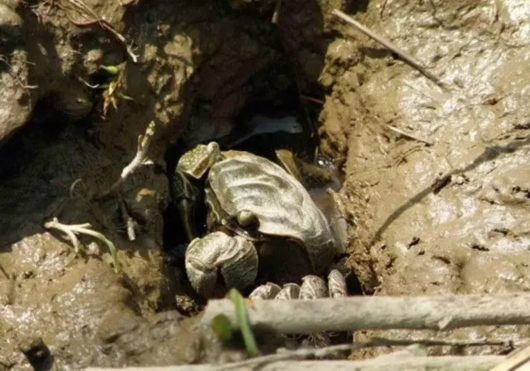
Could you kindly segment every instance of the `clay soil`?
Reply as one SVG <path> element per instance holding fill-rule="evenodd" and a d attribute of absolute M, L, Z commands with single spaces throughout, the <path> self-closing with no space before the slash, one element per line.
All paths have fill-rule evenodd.
<path fill-rule="evenodd" d="M 33 2 L 0 0 L 0 369 L 33 369 L 30 363 L 68 369 L 95 366 L 169 365 L 236 360 L 244 356 L 240 351 L 223 348 L 209 331 L 196 326 L 201 304 L 190 291 L 182 270 L 166 261 L 169 149 L 221 137 L 231 131 L 235 117 L 250 103 L 279 100 L 290 91 L 322 99 L 319 134 L 321 151 L 343 163 L 344 183 L 340 193 L 346 205 L 349 227 L 348 266 L 364 295 L 437 295 L 520 292 L 530 289 L 529 155 L 530 45 L 528 37 L 530 8 L 518 1 L 427 1 L 385 0 L 359 1 L 284 1 L 276 24 L 272 23 L 273 1 L 148 1 L 60 0 Z M 433 334 L 407 331 L 361 332 L 354 334 L 357 340 L 370 336 L 516 339 L 529 337 L 527 326 L 495 328 L 484 327 Z M 80 237 L 84 250 L 76 254 L 70 241 L 58 231 L 43 229 L 43 223 L 55 217 L 64 224 L 89 223 L 115 243 L 124 272 L 116 275 L 107 246 L 90 237 Z M 445 84 L 444 90 L 382 46 L 330 15 L 333 8 L 341 9 L 409 53 Z M 152 120 L 158 125 L 148 156 L 153 162 L 141 167 L 112 197 L 94 202 L 93 196 L 109 187 L 135 155 L 138 137 Z M 134 100 L 122 100 L 103 117 L 102 89 L 93 88 L 111 78 L 100 71 L 102 65 L 120 65 L 124 73 L 118 89 Z M 93 18 L 80 3 L 84 4 L 123 35 L 138 58 L 137 64 L 115 35 L 98 23 L 79 25 Z M 432 354 L 498 354 L 507 350 L 493 347 L 457 348 L 432 349 Z M 139 223 L 136 241 L 128 241 L 122 208 Z M 352 354 L 353 359 L 375 355 L 373 351 Z"/>

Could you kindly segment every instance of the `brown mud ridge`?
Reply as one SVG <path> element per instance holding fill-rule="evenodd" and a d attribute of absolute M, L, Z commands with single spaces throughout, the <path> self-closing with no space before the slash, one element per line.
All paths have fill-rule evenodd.
<path fill-rule="evenodd" d="M 195 303 L 188 301 L 181 273 L 165 264 L 162 248 L 164 239 L 163 219 L 168 197 L 167 177 L 159 166 L 168 147 L 184 137 L 189 143 L 227 135 L 235 118 L 247 104 L 273 100 L 294 86 L 302 96 L 325 91 L 319 132 L 324 153 L 344 160 L 345 183 L 341 191 L 349 214 L 350 230 L 349 263 L 366 295 L 411 295 L 521 292 L 530 289 L 529 148 L 530 75 L 529 10 L 517 1 L 480 2 L 476 1 L 284 1 L 276 25 L 271 20 L 275 2 L 58 0 L 35 2 L 0 0 L 0 369 L 32 369 L 27 356 L 36 364 L 52 361 L 59 370 L 90 366 L 163 365 L 238 360 L 243 354 L 222 348 L 212 335 L 194 326 L 197 318 L 181 315 L 175 307 L 196 311 Z M 412 54 L 449 87 L 441 89 L 390 52 L 331 16 L 332 8 L 341 9 Z M 115 243 L 124 273 L 116 276 L 106 246 L 88 236 L 79 237 L 86 251 L 76 255 L 70 242 L 55 231 L 45 231 L 42 224 L 55 216 L 64 224 L 89 223 Z M 123 184 L 118 195 L 99 202 L 91 201 L 93 194 L 109 188 L 136 153 L 138 137 L 153 119 L 158 127 L 148 156 L 155 164 L 144 166 Z M 107 81 L 101 75 L 100 66 L 121 65 L 124 72 L 118 89 L 134 100 L 121 100 L 102 118 L 103 90 L 94 87 Z M 487 327 L 452 331 L 439 335 L 469 339 L 483 337 L 519 339 L 527 336 L 527 326 L 495 328 Z M 120 210 L 123 200 L 140 228 L 136 241 L 128 241 Z M 498 354 L 502 349 L 487 347 L 468 349 L 435 348 L 432 354 L 463 353 Z M 355 339 L 372 336 L 417 337 L 414 331 L 356 332 Z M 207 107 L 206 120 L 196 108 Z M 368 352 L 355 354 L 356 358 L 374 355 Z M 125 45 L 114 33 L 124 35 Z"/>

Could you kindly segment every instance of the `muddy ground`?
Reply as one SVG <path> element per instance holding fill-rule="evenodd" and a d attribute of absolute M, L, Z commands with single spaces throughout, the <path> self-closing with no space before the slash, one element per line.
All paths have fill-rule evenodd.
<path fill-rule="evenodd" d="M 222 350 L 211 334 L 194 327 L 201 302 L 194 302 L 181 270 L 165 260 L 168 237 L 168 207 L 168 150 L 227 135 L 239 113 L 265 105 L 279 110 L 283 103 L 306 96 L 318 99 L 302 104 L 306 112 L 319 110 L 321 150 L 343 164 L 345 181 L 341 193 L 347 206 L 350 237 L 348 265 L 365 295 L 416 295 L 513 292 L 529 290 L 529 221 L 530 190 L 528 186 L 529 99 L 529 6 L 517 1 L 410 1 L 400 0 L 283 2 L 276 25 L 271 22 L 274 4 L 266 1 L 147 1 L 59 0 L 36 2 L 1 0 L 0 5 L 0 287 L 0 368 L 31 369 L 30 363 L 53 363 L 59 370 L 87 366 L 162 365 L 240 359 L 240 352 Z M 444 90 L 378 44 L 331 16 L 330 10 L 338 7 L 413 55 L 445 84 Z M 44 230 L 43 224 L 54 217 L 66 224 L 89 223 L 115 243 L 124 273 L 116 275 L 107 246 L 90 237 L 80 237 L 85 249 L 76 255 L 70 241 L 59 232 Z M 97 202 L 93 197 L 109 187 L 135 155 L 138 137 L 153 120 L 157 129 L 148 154 L 153 163 L 142 167 L 111 197 Z M 93 87 L 115 79 L 99 70 L 101 65 L 121 65 L 123 73 L 118 89 L 133 100 L 118 99 L 118 108 L 104 112 L 103 90 Z M 459 330 L 435 335 L 474 339 L 484 337 L 515 340 L 529 335 L 527 326 Z M 136 242 L 128 241 L 121 208 L 123 204 L 139 225 Z M 96 22 L 83 3 L 122 35 L 138 59 L 137 63 L 113 32 Z M 484 347 L 469 349 L 433 349 L 433 353 L 500 353 L 507 349 Z M 416 337 L 436 334 L 388 330 L 377 336 Z M 353 335 L 358 339 L 375 334 L 368 332 Z M 374 355 L 368 352 L 351 355 L 356 358 Z"/>

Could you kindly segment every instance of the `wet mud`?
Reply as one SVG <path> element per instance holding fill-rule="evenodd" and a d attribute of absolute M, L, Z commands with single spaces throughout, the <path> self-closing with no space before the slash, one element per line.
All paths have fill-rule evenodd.
<path fill-rule="evenodd" d="M 181 268 L 169 261 L 166 250 L 179 242 L 167 238 L 168 227 L 168 153 L 177 146 L 177 153 L 197 142 L 229 137 L 237 121 L 253 112 L 283 110 L 282 103 L 292 99 L 312 138 L 303 137 L 309 146 L 320 140 L 320 151 L 343 168 L 341 196 L 348 224 L 347 265 L 358 286 L 356 295 L 437 295 L 516 292 L 529 290 L 529 213 L 530 202 L 528 153 L 530 141 L 528 76 L 528 7 L 516 1 L 446 1 L 410 2 L 402 0 L 284 2 L 277 23 L 271 22 L 275 2 L 84 1 L 124 36 L 139 60 L 136 64 L 123 44 L 107 29 L 86 22 L 89 17 L 72 1 L 28 2 L 0 0 L 0 91 L 0 298 L 0 369 L 32 369 L 32 363 L 72 370 L 87 366 L 167 365 L 235 360 L 245 357 L 240 350 L 223 348 L 208 330 L 196 326 L 203 303 L 194 297 Z M 445 84 L 445 91 L 377 43 L 330 15 L 332 8 L 341 9 L 410 53 Z M 526 326 L 495 328 L 475 328 L 434 334 L 406 331 L 360 332 L 353 335 L 359 340 L 369 336 L 519 339 L 528 336 Z M 77 255 L 71 243 L 61 231 L 44 229 L 43 224 L 55 217 L 64 224 L 89 223 L 116 245 L 123 272 L 116 275 L 106 244 L 89 236 L 79 236 L 83 248 Z M 93 196 L 109 188 L 136 153 L 139 137 L 152 120 L 157 125 L 147 164 L 126 180 L 112 197 L 96 201 Z M 122 67 L 123 75 L 118 89 L 133 100 L 120 99 L 104 116 L 103 90 L 95 87 L 113 80 L 101 71 L 101 65 Z M 432 350 L 432 354 L 461 353 L 499 354 L 507 349 L 484 347 L 469 349 L 446 347 Z M 136 240 L 127 238 L 127 215 L 136 221 Z M 375 351 L 353 353 L 353 359 L 373 356 Z"/>
<path fill-rule="evenodd" d="M 376 43 L 339 22 L 334 26 L 345 36 L 335 39 L 328 49 L 326 68 L 319 80 L 330 90 L 322 116 L 327 147 L 346 157 L 346 183 L 342 191 L 354 221 L 350 263 L 359 277 L 365 293 L 379 295 L 435 295 L 519 292 L 528 290 L 529 280 L 528 198 L 527 187 L 530 134 L 528 130 L 528 94 L 525 74 L 530 50 L 525 31 L 528 8 L 517 2 L 441 2 L 371 1 L 365 12 L 358 14 L 358 20 L 411 54 L 448 87 L 445 91 Z M 462 330 L 435 335 L 473 339 L 479 337 L 516 339 L 527 336 L 528 327 L 519 326 L 507 328 L 485 328 Z M 356 335 L 360 339 L 371 335 L 384 336 L 427 337 L 435 333 L 388 331 Z M 445 348 L 433 352 L 495 353 L 500 349 L 486 348 L 463 350 Z"/>

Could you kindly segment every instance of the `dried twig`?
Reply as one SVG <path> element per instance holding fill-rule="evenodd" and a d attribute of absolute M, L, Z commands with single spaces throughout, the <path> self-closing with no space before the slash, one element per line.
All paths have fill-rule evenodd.
<path fill-rule="evenodd" d="M 345 344 L 337 345 L 321 348 L 306 348 L 290 351 L 284 351 L 273 354 L 250 359 L 217 367 L 218 370 L 231 370 L 246 367 L 257 368 L 274 362 L 300 360 L 311 358 L 321 358 L 334 357 L 342 354 L 346 355 L 355 350 L 363 348 L 398 346 L 454 346 L 513 346 L 513 342 L 500 340 L 496 341 L 486 340 L 460 340 L 456 339 L 452 340 L 424 339 L 408 339 L 404 340 L 396 339 L 373 338 L 365 342 L 359 342 L 351 344 Z"/>
<path fill-rule="evenodd" d="M 9 62 L 5 56 L 0 54 L 0 62 L 4 63 L 9 69 L 10 70 L 10 74 L 17 84 L 21 87 L 25 89 L 36 89 L 40 86 L 36 85 L 29 85 L 24 83 L 15 71 L 13 67 Z"/>
<path fill-rule="evenodd" d="M 78 76 L 78 80 L 85 84 L 88 87 L 92 89 L 104 89 L 108 87 L 107 85 L 103 84 L 95 84 L 93 85 L 89 83 L 85 80 L 79 77 Z"/>
<path fill-rule="evenodd" d="M 116 248 L 115 248 L 114 244 L 101 233 L 90 229 L 92 224 L 88 223 L 73 225 L 68 225 L 60 223 L 56 217 L 54 219 L 45 223 L 44 226 L 47 229 L 56 229 L 61 231 L 65 233 L 68 237 L 74 246 L 76 254 L 80 251 L 80 245 L 79 241 L 76 236 L 76 234 L 84 234 L 89 235 L 95 237 L 103 242 L 107 245 L 112 256 L 116 273 L 120 272 L 120 265 L 118 260 Z"/>
<path fill-rule="evenodd" d="M 119 179 L 107 190 L 98 195 L 95 199 L 101 199 L 106 197 L 112 193 L 123 183 L 125 179 L 137 169 L 140 165 L 144 164 L 147 160 L 147 154 L 149 146 L 155 131 L 155 125 L 154 121 L 151 121 L 146 130 L 144 135 L 139 135 L 138 139 L 138 143 L 137 152 L 131 163 L 124 168 Z"/>
<path fill-rule="evenodd" d="M 250 325 L 256 330 L 264 330 L 288 334 L 305 334 L 324 331 L 351 331 L 361 329 L 423 329 L 446 330 L 463 327 L 489 325 L 503 325 L 530 324 L 530 294 L 513 294 L 511 295 L 465 295 L 422 297 L 351 297 L 339 299 L 293 300 L 287 301 L 267 300 L 253 301 L 253 306 L 247 310 Z M 210 324 L 212 318 L 219 314 L 225 314 L 236 329 L 236 319 L 232 302 L 228 300 L 211 300 L 207 306 L 202 320 L 206 324 Z"/>
<path fill-rule="evenodd" d="M 301 99 L 321 105 L 323 105 L 326 103 L 323 100 L 316 98 L 304 95 L 300 95 Z"/>
<path fill-rule="evenodd" d="M 445 90 L 448 90 L 445 84 L 440 79 L 430 72 L 418 62 L 409 54 L 396 46 L 386 39 L 376 34 L 365 26 L 361 24 L 338 9 L 333 9 L 332 14 L 340 18 L 367 36 L 378 42 L 402 58 L 402 60 L 417 70 L 426 77 Z"/>
<path fill-rule="evenodd" d="M 425 370 L 450 371 L 454 370 L 465 371 L 476 371 L 480 370 L 485 371 L 490 369 L 503 361 L 504 356 L 466 356 L 422 357 L 407 356 L 403 357 L 399 356 L 386 355 L 381 357 L 367 360 L 357 361 L 338 360 L 336 361 L 283 361 L 266 364 L 258 368 L 250 368 L 247 366 L 241 366 L 230 368 L 235 371 L 246 371 L 254 369 L 262 371 L 347 371 L 351 370 L 362 371 L 376 371 L 389 370 L 396 371 Z M 206 371 L 218 371 L 229 365 L 217 365 L 205 364 L 203 365 L 189 365 L 162 367 L 128 368 L 113 369 L 111 368 L 88 368 L 84 371 Z"/>
<path fill-rule="evenodd" d="M 123 221 L 125 221 L 126 225 L 127 235 L 130 241 L 132 241 L 136 240 L 135 225 L 134 219 L 130 216 L 127 210 L 127 206 L 124 200 L 121 200 L 119 204 L 120 212 Z"/>
<path fill-rule="evenodd" d="M 421 142 L 422 142 L 430 146 L 434 145 L 433 144 L 433 143 L 427 140 L 421 138 L 405 131 L 395 127 L 391 125 L 387 125 L 388 129 L 408 138 Z"/>
<path fill-rule="evenodd" d="M 454 340 L 450 341 L 436 340 L 398 340 L 378 338 L 374 338 L 368 341 L 349 344 L 344 344 L 331 346 L 320 348 L 311 348 L 299 349 L 291 351 L 284 351 L 243 361 L 221 366 L 217 369 L 224 370 L 233 369 L 245 366 L 255 368 L 275 362 L 285 361 L 302 360 L 312 358 L 322 358 L 335 357 L 342 354 L 346 355 L 357 349 L 366 348 L 396 346 L 409 346 L 427 345 L 431 346 L 440 345 L 476 346 L 493 345 L 502 345 L 508 342 L 501 341 L 489 343 L 478 341 L 466 341 Z M 386 357 L 396 355 L 401 352 L 397 352 L 384 356 Z M 421 355 L 427 355 L 425 350 Z"/>
<path fill-rule="evenodd" d="M 72 19 L 69 14 L 65 10 L 66 17 L 75 25 L 79 27 L 86 27 L 91 26 L 96 24 L 112 33 L 125 47 L 128 54 L 131 58 L 134 63 L 138 63 L 138 55 L 135 55 L 124 36 L 114 29 L 114 28 L 109 22 L 104 19 L 100 17 L 89 7 L 81 1 L 75 0 L 69 0 L 80 12 L 88 20 L 83 22 L 79 22 Z"/>

